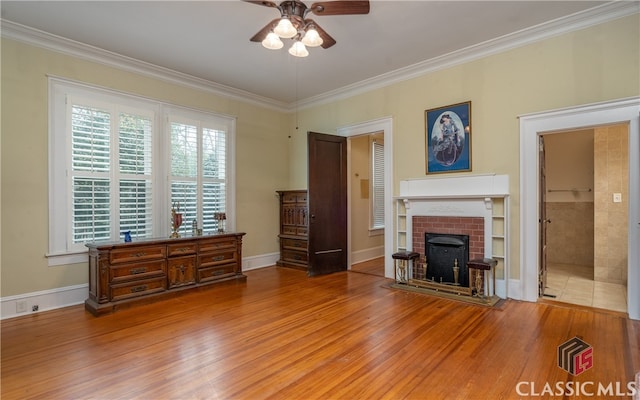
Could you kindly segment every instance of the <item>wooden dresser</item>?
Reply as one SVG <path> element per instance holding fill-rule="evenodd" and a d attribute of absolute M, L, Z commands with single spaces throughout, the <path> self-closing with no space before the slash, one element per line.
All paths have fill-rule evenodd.
<path fill-rule="evenodd" d="M 183 290 L 190 290 L 206 285 L 233 280 L 247 280 L 242 271 L 242 239 L 245 233 L 223 233 L 212 235 L 171 239 L 154 239 L 129 242 L 102 242 L 90 243 L 86 245 L 89 249 L 89 297 L 85 302 L 85 308 L 95 316 L 113 311 L 118 307 L 174 295 Z"/>
<path fill-rule="evenodd" d="M 307 190 L 292 190 L 290 191 L 278 191 L 280 202 L 280 232 L 279 236 L 280 246 L 280 258 L 276 265 L 300 269 L 307 270 L 308 266 L 308 225 L 309 221 L 307 197 Z"/>

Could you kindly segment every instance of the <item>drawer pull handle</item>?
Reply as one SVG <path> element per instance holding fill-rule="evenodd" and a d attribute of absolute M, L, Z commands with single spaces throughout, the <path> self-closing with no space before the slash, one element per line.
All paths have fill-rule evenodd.
<path fill-rule="evenodd" d="M 147 271 L 146 267 L 141 267 L 137 268 L 132 268 L 130 271 L 130 272 L 132 275 L 144 273 Z"/>
<path fill-rule="evenodd" d="M 184 247 L 176 249 L 177 252 L 186 252 L 190 251 L 190 248 L 188 247 Z"/>
<path fill-rule="evenodd" d="M 141 292 L 147 290 L 147 285 L 143 285 L 139 286 L 133 287 L 131 289 L 132 294 L 133 293 Z"/>
<path fill-rule="evenodd" d="M 214 276 L 217 276 L 222 275 L 226 272 L 222 269 L 218 270 L 215 270 L 213 273 Z"/>
<path fill-rule="evenodd" d="M 212 260 L 213 261 L 221 261 L 225 259 L 225 256 L 215 256 L 217 257 L 213 257 Z"/>
<path fill-rule="evenodd" d="M 136 253 L 135 252 L 134 257 L 142 257 L 146 255 L 148 253 L 144 252 L 138 252 L 140 253 Z"/>

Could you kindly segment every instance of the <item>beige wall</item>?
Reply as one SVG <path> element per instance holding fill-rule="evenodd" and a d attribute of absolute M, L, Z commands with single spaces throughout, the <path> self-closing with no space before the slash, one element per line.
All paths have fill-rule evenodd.
<path fill-rule="evenodd" d="M 593 27 L 567 34 L 461 65 L 452 67 L 346 99 L 299 111 L 299 133 L 311 130 L 322 132 L 335 132 L 337 127 L 344 126 L 389 116 L 393 116 L 393 146 L 394 194 L 398 193 L 399 180 L 425 177 L 424 114 L 426 109 L 472 100 L 472 173 L 508 174 L 510 181 L 510 277 L 519 280 L 519 202 L 519 128 L 518 115 L 640 95 L 640 27 L 637 14 Z M 306 136 L 301 134 L 292 135 L 290 175 L 293 186 L 306 187 Z"/>
<path fill-rule="evenodd" d="M 244 257 L 277 252 L 278 215 L 275 189 L 307 188 L 307 131 L 334 133 L 338 127 L 390 116 L 394 122 L 393 192 L 397 194 L 399 180 L 424 177 L 424 110 L 469 100 L 472 104 L 472 173 L 508 174 L 510 178 L 511 206 L 510 246 L 512 279 L 519 279 L 519 134 L 518 115 L 527 113 L 640 95 L 640 53 L 638 16 L 634 15 L 461 65 L 455 66 L 349 98 L 302 110 L 291 116 L 200 91 L 2 39 L 2 146 L 1 150 L 2 296 L 6 296 L 86 283 L 87 269 L 85 264 L 47 268 L 46 252 L 48 240 L 47 159 L 47 74 L 59 76 L 191 107 L 237 116 L 237 228 L 246 232 Z"/>
<path fill-rule="evenodd" d="M 369 231 L 370 207 L 370 199 L 369 186 L 371 178 L 371 169 L 370 160 L 371 154 L 370 135 L 364 135 L 355 137 L 350 139 L 350 146 L 351 152 L 350 156 L 351 176 L 351 245 L 350 252 L 352 253 L 377 248 L 383 249 L 384 241 L 384 236 L 380 235 L 374 236 L 370 236 Z"/>
<path fill-rule="evenodd" d="M 628 139 L 629 127 L 625 124 L 606 127 L 599 127 L 595 129 L 595 144 L 594 148 L 595 170 L 595 247 L 594 280 L 622 284 L 627 283 L 627 266 L 628 262 L 627 253 L 628 218 L 629 178 Z M 613 202 L 613 193 L 620 193 L 622 201 L 618 203 Z"/>
<path fill-rule="evenodd" d="M 289 159 L 287 151 L 289 115 L 220 97 L 206 91 L 200 91 L 81 60 L 9 40 L 2 39 L 2 107 L 1 202 L 2 222 L 1 296 L 8 296 L 87 283 L 87 263 L 64 266 L 48 267 L 46 256 L 48 244 L 48 130 L 47 118 L 48 108 L 47 75 L 53 75 L 156 99 L 170 103 L 205 110 L 237 117 L 237 196 L 237 230 L 248 232 L 244 239 L 243 256 L 247 257 L 277 252 L 278 216 L 278 203 L 275 190 L 288 188 Z"/>

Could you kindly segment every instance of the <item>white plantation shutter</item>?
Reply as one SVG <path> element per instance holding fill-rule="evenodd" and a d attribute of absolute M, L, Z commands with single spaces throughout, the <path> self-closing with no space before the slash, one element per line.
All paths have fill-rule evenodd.
<path fill-rule="evenodd" d="M 110 203 L 110 146 L 111 114 L 107 111 L 86 106 L 72 105 L 71 110 L 71 147 L 72 157 L 71 161 L 72 179 L 72 243 L 109 239 L 111 234 Z"/>
<path fill-rule="evenodd" d="M 114 105 L 100 107 L 77 104 L 71 98 L 71 183 L 72 211 L 71 234 L 73 243 L 84 243 L 88 241 L 117 240 L 124 231 L 130 231 L 133 238 L 151 237 L 153 233 L 152 212 L 152 118 L 131 113 L 114 111 L 118 108 Z"/>
<path fill-rule="evenodd" d="M 182 233 L 190 233 L 192 220 L 197 219 L 205 233 L 214 233 L 219 228 L 212 215 L 216 212 L 226 212 L 228 229 L 234 229 L 234 173 L 235 119 L 76 83 L 57 78 L 49 78 L 49 249 L 47 255 L 51 266 L 86 262 L 86 241 L 123 241 L 124 231 L 131 231 L 132 239 L 169 237 L 171 230 L 171 205 L 179 202 L 183 218 Z"/>
<path fill-rule="evenodd" d="M 171 202 L 183 215 L 183 225 L 180 230 L 181 233 L 190 232 L 193 219 L 199 221 L 198 226 L 202 227 L 204 233 L 213 233 L 219 228 L 213 216 L 217 212 L 226 212 L 226 167 L 227 159 L 226 132 L 205 127 L 206 122 L 198 121 L 190 123 L 176 121 L 171 121 Z"/>
<path fill-rule="evenodd" d="M 379 140 L 373 140 L 372 145 L 372 177 L 372 208 L 371 229 L 377 229 L 384 228 L 384 143 Z"/>
<path fill-rule="evenodd" d="M 152 202 L 153 198 L 152 185 L 152 119 L 125 113 L 120 113 L 118 157 L 119 161 L 119 208 L 120 232 L 130 231 L 133 238 L 153 236 Z"/>
<path fill-rule="evenodd" d="M 225 131 L 205 128 L 203 130 L 203 185 L 203 230 L 206 232 L 212 232 L 218 228 L 217 223 L 213 218 L 214 213 L 221 212 L 226 212 L 227 184 L 226 186 L 227 143 L 226 139 L 227 135 Z"/>

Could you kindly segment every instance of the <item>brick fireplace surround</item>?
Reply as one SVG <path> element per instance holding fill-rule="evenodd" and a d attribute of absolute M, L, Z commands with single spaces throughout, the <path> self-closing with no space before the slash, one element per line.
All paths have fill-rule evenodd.
<path fill-rule="evenodd" d="M 469 236 L 469 260 L 484 258 L 484 218 L 474 217 L 425 216 L 414 216 L 412 219 L 413 230 L 412 234 L 413 240 L 413 251 L 420 253 L 421 257 L 425 255 L 425 233 L 453 234 Z"/>

